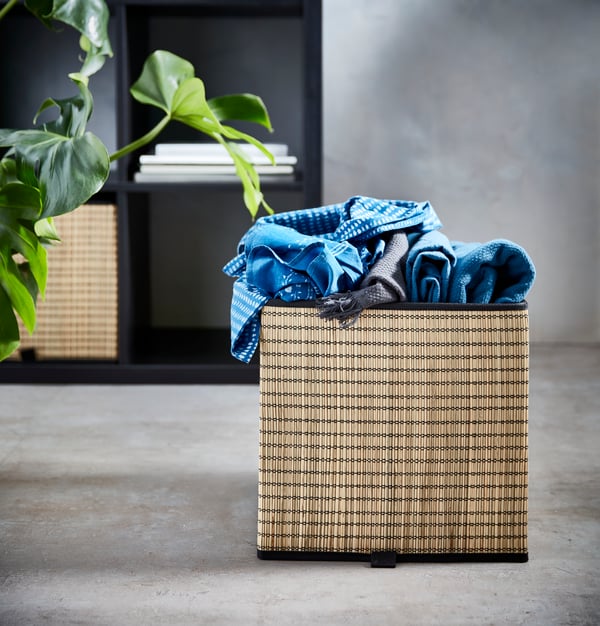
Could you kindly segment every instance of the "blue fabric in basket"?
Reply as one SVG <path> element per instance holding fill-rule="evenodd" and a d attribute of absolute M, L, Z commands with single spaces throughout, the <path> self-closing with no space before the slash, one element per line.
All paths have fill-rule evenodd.
<path fill-rule="evenodd" d="M 249 363 L 257 347 L 259 338 L 259 313 L 264 304 L 273 297 L 287 301 L 311 299 L 354 288 L 371 266 L 382 254 L 384 243 L 381 238 L 385 233 L 400 230 L 422 233 L 441 228 L 441 223 L 432 206 L 427 202 L 376 199 L 363 196 L 356 196 L 343 203 L 277 214 L 261 218 L 248 230 L 238 245 L 238 255 L 222 269 L 226 274 L 238 278 L 234 284 L 231 308 L 231 353 L 240 360 Z"/>
<path fill-rule="evenodd" d="M 409 301 L 435 303 L 448 301 L 448 291 L 451 273 L 456 261 L 456 257 L 452 245 L 446 236 L 438 231 L 433 231 L 417 236 L 413 235 L 409 239 L 409 250 L 406 262 L 406 281 Z"/>
<path fill-rule="evenodd" d="M 515 303 L 523 301 L 533 284 L 535 277 L 535 269 L 532 261 L 524 249 L 515 243 L 504 239 L 498 239 L 485 243 L 471 243 L 453 242 L 452 244 L 456 257 L 456 264 L 451 274 L 448 295 L 449 302 L 466 303 Z"/>
<path fill-rule="evenodd" d="M 347 241 L 339 242 L 300 233 L 291 228 L 271 223 L 260 223 L 250 231 L 244 245 L 247 251 L 246 260 L 246 281 L 250 284 L 273 297 L 286 300 L 312 298 L 319 294 L 352 289 L 363 273 L 363 263 L 358 249 Z"/>

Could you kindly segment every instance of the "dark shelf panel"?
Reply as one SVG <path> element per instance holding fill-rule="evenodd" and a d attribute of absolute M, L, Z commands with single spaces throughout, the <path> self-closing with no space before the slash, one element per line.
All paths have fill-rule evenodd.
<path fill-rule="evenodd" d="M 113 361 L 83 360 L 72 360 L 8 361 L 0 364 L 0 383 L 123 383 L 254 384 L 258 383 L 259 358 L 257 354 L 249 365 L 236 360 L 230 353 L 230 335 L 228 329 L 179 329 L 156 328 L 137 331 L 130 364 Z"/>
<path fill-rule="evenodd" d="M 109 178 L 100 193 L 107 192 L 143 193 L 161 191 L 167 191 L 169 192 L 179 190 L 200 191 L 204 190 L 211 191 L 222 191 L 241 190 L 241 183 L 235 180 L 228 182 L 200 182 L 170 183 L 166 182 L 148 183 L 139 183 L 128 181 L 119 181 L 113 178 Z M 293 181 L 261 181 L 261 190 L 266 190 L 290 192 L 302 192 L 304 187 L 301 180 Z"/>
<path fill-rule="evenodd" d="M 141 7 L 155 13 L 162 11 L 172 14 L 183 11 L 200 11 L 204 14 L 221 15 L 233 14 L 238 15 L 302 15 L 303 0 L 108 0 L 109 6 Z"/>
<path fill-rule="evenodd" d="M 225 367 L 231 367 L 235 368 L 243 364 L 230 354 L 230 329 L 198 329 L 176 328 L 153 328 L 136 332 L 132 354 L 132 361 L 138 364 L 168 365 L 181 364 L 196 366 L 213 364 Z"/>
<path fill-rule="evenodd" d="M 63 361 L 48 361 L 35 363 L 7 362 L 0 364 L 0 384 L 69 384 L 73 383 L 82 384 L 257 384 L 259 379 L 258 366 L 254 364 L 223 365 L 219 364 L 140 364 L 128 365 L 105 362 Z"/>

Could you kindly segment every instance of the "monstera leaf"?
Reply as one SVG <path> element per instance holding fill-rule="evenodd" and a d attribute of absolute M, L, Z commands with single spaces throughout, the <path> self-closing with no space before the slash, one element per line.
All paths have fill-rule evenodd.
<path fill-rule="evenodd" d="M 46 99 L 38 113 L 52 106 L 58 107 L 59 115 L 56 120 L 33 129 L 20 130 L 0 129 L 0 147 L 10 147 L 16 166 L 16 176 L 20 181 L 38 187 L 42 200 L 42 211 L 40 217 L 49 217 L 72 211 L 101 189 L 107 178 L 110 170 L 109 158 L 106 148 L 100 139 L 85 129 L 93 108 L 92 97 L 87 85 L 87 78 L 79 74 L 71 74 L 71 78 L 79 88 L 79 95 L 63 100 Z"/>
<path fill-rule="evenodd" d="M 19 331 L 16 317 L 18 313 L 29 333 L 33 332 L 35 325 L 35 305 L 38 292 L 44 295 L 47 273 L 46 251 L 35 231 L 35 223 L 41 212 L 41 201 L 39 190 L 26 184 L 15 182 L 8 182 L 0 187 L 0 360 L 11 354 L 18 345 Z M 21 254 L 22 261 L 16 261 L 16 253 Z M 1 170 L 7 169 L 4 161 Z M 0 182 L 7 177 L 0 175 Z"/>
<path fill-rule="evenodd" d="M 271 123 L 265 106 L 260 98 L 251 94 L 235 94 L 207 100 L 203 81 L 195 75 L 195 69 L 190 62 L 168 51 L 158 50 L 149 56 L 137 81 L 131 86 L 131 94 L 138 101 L 161 109 L 166 115 L 153 130 L 142 138 L 143 142 L 135 145 L 134 149 L 153 140 L 169 121 L 178 121 L 206 134 L 223 145 L 227 149 L 233 160 L 244 190 L 244 201 L 253 218 L 262 205 L 268 213 L 272 212 L 261 191 L 259 178 L 254 167 L 231 140 L 245 141 L 257 146 L 274 164 L 274 157 L 257 139 L 230 126 L 223 124 L 222 120 L 250 121 L 261 125 L 271 131 Z"/>

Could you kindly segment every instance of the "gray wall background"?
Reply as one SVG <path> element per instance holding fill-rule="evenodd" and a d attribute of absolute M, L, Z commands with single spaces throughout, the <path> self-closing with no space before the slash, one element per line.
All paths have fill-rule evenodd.
<path fill-rule="evenodd" d="M 503 237 L 518 242 L 531 254 L 539 274 L 530 295 L 531 337 L 534 341 L 600 341 L 600 1 L 588 0 L 323 0 L 324 142 L 324 203 L 338 202 L 356 194 L 385 198 L 432 201 L 451 240 L 482 241 Z"/>

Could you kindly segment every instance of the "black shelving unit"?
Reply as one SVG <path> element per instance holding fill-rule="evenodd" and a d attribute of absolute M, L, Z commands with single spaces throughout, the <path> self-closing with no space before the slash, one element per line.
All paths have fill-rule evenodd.
<path fill-rule="evenodd" d="M 0 364 L 0 383 L 252 383 L 258 381 L 258 361 L 246 365 L 230 357 L 228 319 L 232 282 L 220 269 L 235 254 L 237 242 L 252 222 L 242 202 L 241 184 L 133 183 L 139 153 L 120 160 L 95 201 L 116 203 L 118 212 L 119 342 L 118 361 L 8 361 Z M 278 211 L 321 205 L 322 147 L 321 0 L 114 0 L 108 3 L 111 10 L 110 33 L 115 55 L 90 82 L 96 105 L 91 129 L 113 150 L 144 134 L 153 124 L 158 113 L 133 101 L 128 89 L 140 74 L 144 60 L 154 49 L 166 49 L 191 61 L 206 85 L 207 97 L 247 91 L 261 96 L 269 109 L 275 132 L 271 134 L 259 127 L 242 127 L 265 141 L 287 143 L 299 160 L 295 181 L 262 184 L 266 199 Z M 72 96 L 72 86 L 65 75 L 75 67 L 72 56 L 77 50 L 76 35 L 49 33 L 22 8 L 6 18 L 0 44 L 2 58 L 12 60 L 0 67 L 0 83 L 8 87 L 0 105 L 0 126 L 27 127 L 43 98 Z M 173 123 L 157 141 L 193 141 L 200 138 L 192 129 Z M 39 76 L 31 85 L 26 84 L 33 73 Z M 24 75 L 18 79 L 21 63 Z"/>

